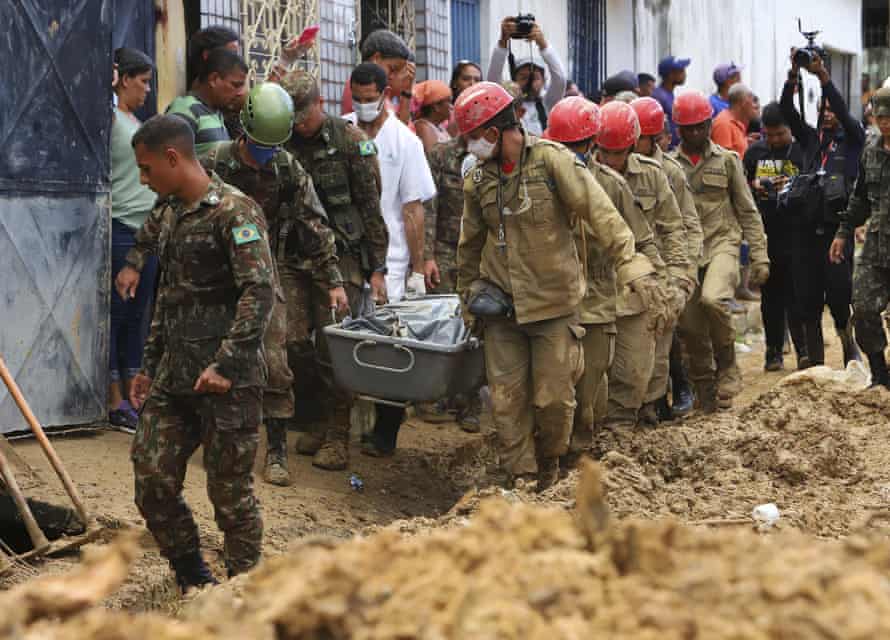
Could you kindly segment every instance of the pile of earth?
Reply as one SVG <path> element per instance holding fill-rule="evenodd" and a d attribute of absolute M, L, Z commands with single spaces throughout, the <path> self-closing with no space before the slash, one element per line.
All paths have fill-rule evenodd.
<path fill-rule="evenodd" d="M 0 596 L 0 629 L 9 639 L 166 640 L 193 638 L 277 640 L 341 639 L 388 640 L 417 638 L 532 639 L 632 638 L 636 640 L 794 638 L 841 639 L 889 637 L 890 631 L 890 542 L 861 533 L 840 542 L 817 540 L 793 530 L 765 536 L 747 528 L 710 528 L 684 525 L 673 520 L 611 519 L 605 498 L 602 466 L 587 462 L 576 482 L 575 510 L 486 499 L 464 526 L 430 529 L 421 535 L 405 536 L 393 528 L 344 542 L 311 541 L 268 561 L 248 575 L 202 593 L 185 604 L 177 619 L 88 607 L 121 579 L 137 545 L 130 539 L 109 547 L 101 556 L 90 558 L 74 576 L 38 579 Z"/>

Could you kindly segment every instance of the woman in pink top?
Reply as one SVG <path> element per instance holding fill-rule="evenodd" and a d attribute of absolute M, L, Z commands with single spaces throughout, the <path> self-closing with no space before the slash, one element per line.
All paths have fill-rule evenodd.
<path fill-rule="evenodd" d="M 448 141 L 451 136 L 442 128 L 451 117 L 452 107 L 452 93 L 450 88 L 443 82 L 436 80 L 429 80 L 415 85 L 412 102 L 412 111 L 415 117 L 414 128 L 416 133 L 423 143 L 425 151 L 429 152 L 436 143 Z"/>

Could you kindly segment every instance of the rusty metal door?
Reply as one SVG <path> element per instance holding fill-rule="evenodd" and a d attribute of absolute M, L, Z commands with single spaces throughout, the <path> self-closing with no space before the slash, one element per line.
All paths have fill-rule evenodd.
<path fill-rule="evenodd" d="M 0 319 L 0 351 L 40 420 L 47 425 L 83 424 L 103 417 L 106 413 L 109 292 L 109 137 L 111 118 L 112 7 L 110 0 L 5 0 L 0 3 L 0 19 L 5 35 L 0 40 L 0 60 L 6 61 L 0 92 Z M 6 388 L 0 388 L 0 432 L 26 428 Z"/>

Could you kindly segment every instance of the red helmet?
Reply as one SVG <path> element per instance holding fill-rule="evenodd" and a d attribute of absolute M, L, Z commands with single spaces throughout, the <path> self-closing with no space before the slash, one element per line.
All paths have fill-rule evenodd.
<path fill-rule="evenodd" d="M 480 82 L 464 90 L 459 96 L 455 104 L 454 111 L 460 135 L 465 135 L 485 124 L 506 109 L 511 107 L 514 101 L 513 97 L 501 86 L 492 82 Z"/>
<path fill-rule="evenodd" d="M 609 150 L 623 150 L 634 146 L 640 135 L 640 124 L 635 111 L 629 104 L 619 101 L 612 101 L 603 106 L 600 110 L 601 118 L 601 127 L 597 142 L 599 147 Z"/>
<path fill-rule="evenodd" d="M 678 95 L 674 101 L 672 114 L 674 123 L 679 126 L 686 126 L 699 124 L 711 119 L 713 114 L 713 110 L 709 100 L 704 94 L 698 91 L 690 90 Z"/>
<path fill-rule="evenodd" d="M 665 115 L 663 108 L 656 99 L 649 97 L 644 97 L 633 100 L 630 105 L 636 113 L 640 123 L 641 135 L 647 136 L 660 134 L 664 131 Z"/>
<path fill-rule="evenodd" d="M 580 96 L 571 96 L 560 100 L 552 109 L 548 117 L 548 128 L 544 135 L 549 139 L 564 143 L 568 143 L 586 140 L 594 136 L 599 132 L 601 125 L 600 111 L 597 105 Z"/>

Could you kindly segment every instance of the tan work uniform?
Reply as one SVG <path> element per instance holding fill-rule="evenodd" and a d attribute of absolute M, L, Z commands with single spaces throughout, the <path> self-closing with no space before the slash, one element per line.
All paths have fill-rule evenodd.
<path fill-rule="evenodd" d="M 699 261 L 700 284 L 680 319 L 680 334 L 690 360 L 690 379 L 695 383 L 700 396 L 713 396 L 714 388 L 721 399 L 731 399 L 741 391 L 741 373 L 736 362 L 734 341 L 735 334 L 729 305 L 739 280 L 739 261 L 740 245 L 743 238 L 749 243 L 752 264 L 767 263 L 766 241 L 761 219 L 747 183 L 743 167 L 737 154 L 710 142 L 695 165 L 679 146 L 672 154 L 684 169 L 698 210 L 703 233 L 703 250 Z"/>
<path fill-rule="evenodd" d="M 585 223 L 576 227 L 575 239 L 579 252 L 583 252 L 586 244 L 587 254 L 587 292 L 579 307 L 579 316 L 586 333 L 583 340 L 585 370 L 576 387 L 577 402 L 570 451 L 579 452 L 591 446 L 595 425 L 601 424 L 606 415 L 609 390 L 607 375 L 615 354 L 617 306 L 617 288 L 614 262 L 593 243 L 583 243 L 579 234 L 582 228 L 589 234 L 588 227 Z M 634 234 L 636 251 L 647 256 L 654 265 L 663 265 L 655 244 L 654 234 L 639 208 L 635 204 L 634 198 L 625 180 L 615 171 L 599 163 L 591 157 L 588 163 L 588 168 Z"/>
<path fill-rule="evenodd" d="M 667 266 L 668 282 L 671 287 L 681 290 L 685 298 L 695 289 L 696 277 L 690 277 L 691 266 L 683 216 L 666 173 L 657 161 L 632 152 L 629 157 L 624 175 L 639 206 L 654 232 L 657 246 Z M 621 346 L 626 348 L 631 357 L 636 359 L 643 357 L 639 345 L 654 339 L 651 372 L 635 389 L 634 402 L 639 398 L 640 404 L 653 401 L 665 394 L 669 372 L 669 358 L 675 322 L 668 324 L 660 335 L 653 336 L 647 331 L 640 335 L 632 335 L 630 328 L 638 332 L 646 329 L 638 319 L 627 319 L 633 326 L 628 328 Z M 678 295 L 677 291 L 671 290 L 671 295 Z"/>
<path fill-rule="evenodd" d="M 486 367 L 492 398 L 494 423 L 498 432 L 500 463 L 510 473 L 520 473 L 519 464 L 528 448 L 535 447 L 538 460 L 551 460 L 567 453 L 575 408 L 575 385 L 583 370 L 581 342 L 584 332 L 578 321 L 577 308 L 585 294 L 585 279 L 572 231 L 578 219 L 590 225 L 591 239 L 614 261 L 621 287 L 654 271 L 646 257 L 636 255 L 632 233 L 586 167 L 562 146 L 526 134 L 521 158 L 512 173 L 502 176 L 496 159 L 481 163 L 469 172 L 464 183 L 465 199 L 461 236 L 458 251 L 458 292 L 465 296 L 472 282 L 484 277 L 513 297 L 516 317 L 486 318 L 484 331 Z"/>

